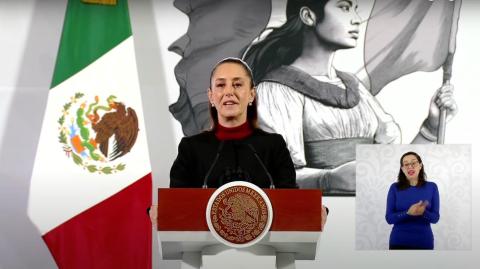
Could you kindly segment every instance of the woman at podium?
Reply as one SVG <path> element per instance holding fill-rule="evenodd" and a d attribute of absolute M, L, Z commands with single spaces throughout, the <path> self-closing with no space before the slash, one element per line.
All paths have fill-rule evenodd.
<path fill-rule="evenodd" d="M 281 135 L 266 132 L 258 128 L 257 119 L 257 107 L 255 87 L 252 72 L 245 62 L 237 58 L 226 58 L 215 65 L 211 73 L 210 86 L 207 91 L 210 104 L 211 127 L 209 130 L 193 136 L 182 138 L 178 148 L 178 155 L 172 166 L 170 174 L 170 187 L 176 188 L 185 187 L 195 188 L 204 187 L 216 188 L 228 182 L 241 180 L 250 182 L 262 188 L 296 188 L 294 166 L 284 140 Z"/>
<path fill-rule="evenodd" d="M 172 166 L 170 173 L 170 188 L 217 188 L 226 183 L 234 181 L 248 181 L 262 188 L 297 188 L 295 177 L 295 169 L 285 142 L 281 135 L 266 132 L 258 128 L 257 119 L 256 94 L 252 71 L 245 62 L 237 58 L 226 58 L 216 64 L 211 73 L 210 80 L 210 86 L 207 92 L 210 104 L 211 127 L 208 131 L 192 136 L 182 138 L 178 148 L 178 154 Z M 156 224 L 157 215 L 156 205 L 153 205 L 149 212 L 152 223 Z M 327 218 L 328 209 L 322 205 L 322 230 Z"/>
<path fill-rule="evenodd" d="M 430 223 L 437 223 L 439 219 L 439 193 L 436 183 L 426 181 L 426 175 L 424 171 L 424 166 L 420 157 L 416 152 L 407 152 L 400 158 L 400 169 L 397 182 L 391 185 L 387 198 L 386 215 L 387 224 L 394 224 L 390 236 L 389 249 L 434 249 L 434 238 Z"/>

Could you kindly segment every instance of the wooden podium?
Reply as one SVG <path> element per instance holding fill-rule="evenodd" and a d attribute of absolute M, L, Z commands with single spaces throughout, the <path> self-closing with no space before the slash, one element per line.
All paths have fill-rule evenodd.
<path fill-rule="evenodd" d="M 215 189 L 178 189 L 159 188 L 158 193 L 158 237 L 160 246 L 161 258 L 167 260 L 182 260 L 182 268 L 216 268 L 232 268 L 248 260 L 256 265 L 248 268 L 276 268 L 288 269 L 295 268 L 295 260 L 314 260 L 321 231 L 321 224 L 322 194 L 320 190 L 278 189 L 263 189 L 271 202 L 273 210 L 273 218 L 270 230 L 263 239 L 252 247 L 236 249 L 223 245 L 215 239 L 209 230 L 206 219 L 206 209 L 208 201 Z M 247 268 L 241 266 L 237 268 Z"/>

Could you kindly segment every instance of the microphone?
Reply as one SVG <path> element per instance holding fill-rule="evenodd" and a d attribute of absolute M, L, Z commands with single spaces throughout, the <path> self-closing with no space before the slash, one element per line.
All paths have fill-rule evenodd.
<path fill-rule="evenodd" d="M 270 189 L 275 189 L 274 183 L 273 179 L 271 175 L 265 166 L 263 162 L 260 158 L 257 152 L 253 146 L 249 143 L 246 143 L 246 144 L 251 150 L 259 163 L 263 169 L 265 171 L 270 182 Z"/>
<path fill-rule="evenodd" d="M 219 157 L 224 145 L 224 140 L 221 140 L 220 144 L 218 147 L 216 155 L 212 164 L 209 168 L 204 178 L 204 179 L 203 183 L 202 188 L 206 189 L 207 187 L 207 180 L 216 164 L 217 164 Z"/>

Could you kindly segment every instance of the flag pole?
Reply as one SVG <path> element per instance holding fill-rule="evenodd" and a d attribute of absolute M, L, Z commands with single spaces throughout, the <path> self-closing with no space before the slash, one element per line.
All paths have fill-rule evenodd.
<path fill-rule="evenodd" d="M 452 71 L 453 59 L 456 47 L 456 38 L 458 27 L 458 23 L 460 12 L 461 0 L 454 0 L 454 8 L 452 21 L 452 25 L 450 35 L 450 40 L 448 53 L 444 64 L 443 65 L 443 86 L 447 86 L 450 85 L 450 81 L 452 76 Z M 444 144 L 445 139 L 446 121 L 447 112 L 445 108 L 440 110 L 440 115 L 438 128 L 437 141 L 438 144 Z"/>

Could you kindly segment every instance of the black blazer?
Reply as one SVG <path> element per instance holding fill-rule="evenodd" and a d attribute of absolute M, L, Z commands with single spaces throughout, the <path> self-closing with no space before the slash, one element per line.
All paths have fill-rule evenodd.
<path fill-rule="evenodd" d="M 270 182 L 267 175 L 248 144 L 254 148 L 272 177 L 276 188 L 296 188 L 295 169 L 285 142 L 281 135 L 269 133 L 259 129 L 254 129 L 253 134 L 245 139 L 237 140 L 226 140 L 220 152 L 219 158 L 207 180 L 208 188 L 216 188 L 231 181 L 240 180 L 248 181 L 262 188 L 269 188 Z M 221 141 L 217 139 L 213 131 L 209 131 L 196 135 L 182 138 L 178 148 L 178 155 L 172 166 L 170 173 L 170 187 L 174 188 L 185 187 L 198 188 L 202 187 L 205 175 L 213 163 Z"/>

